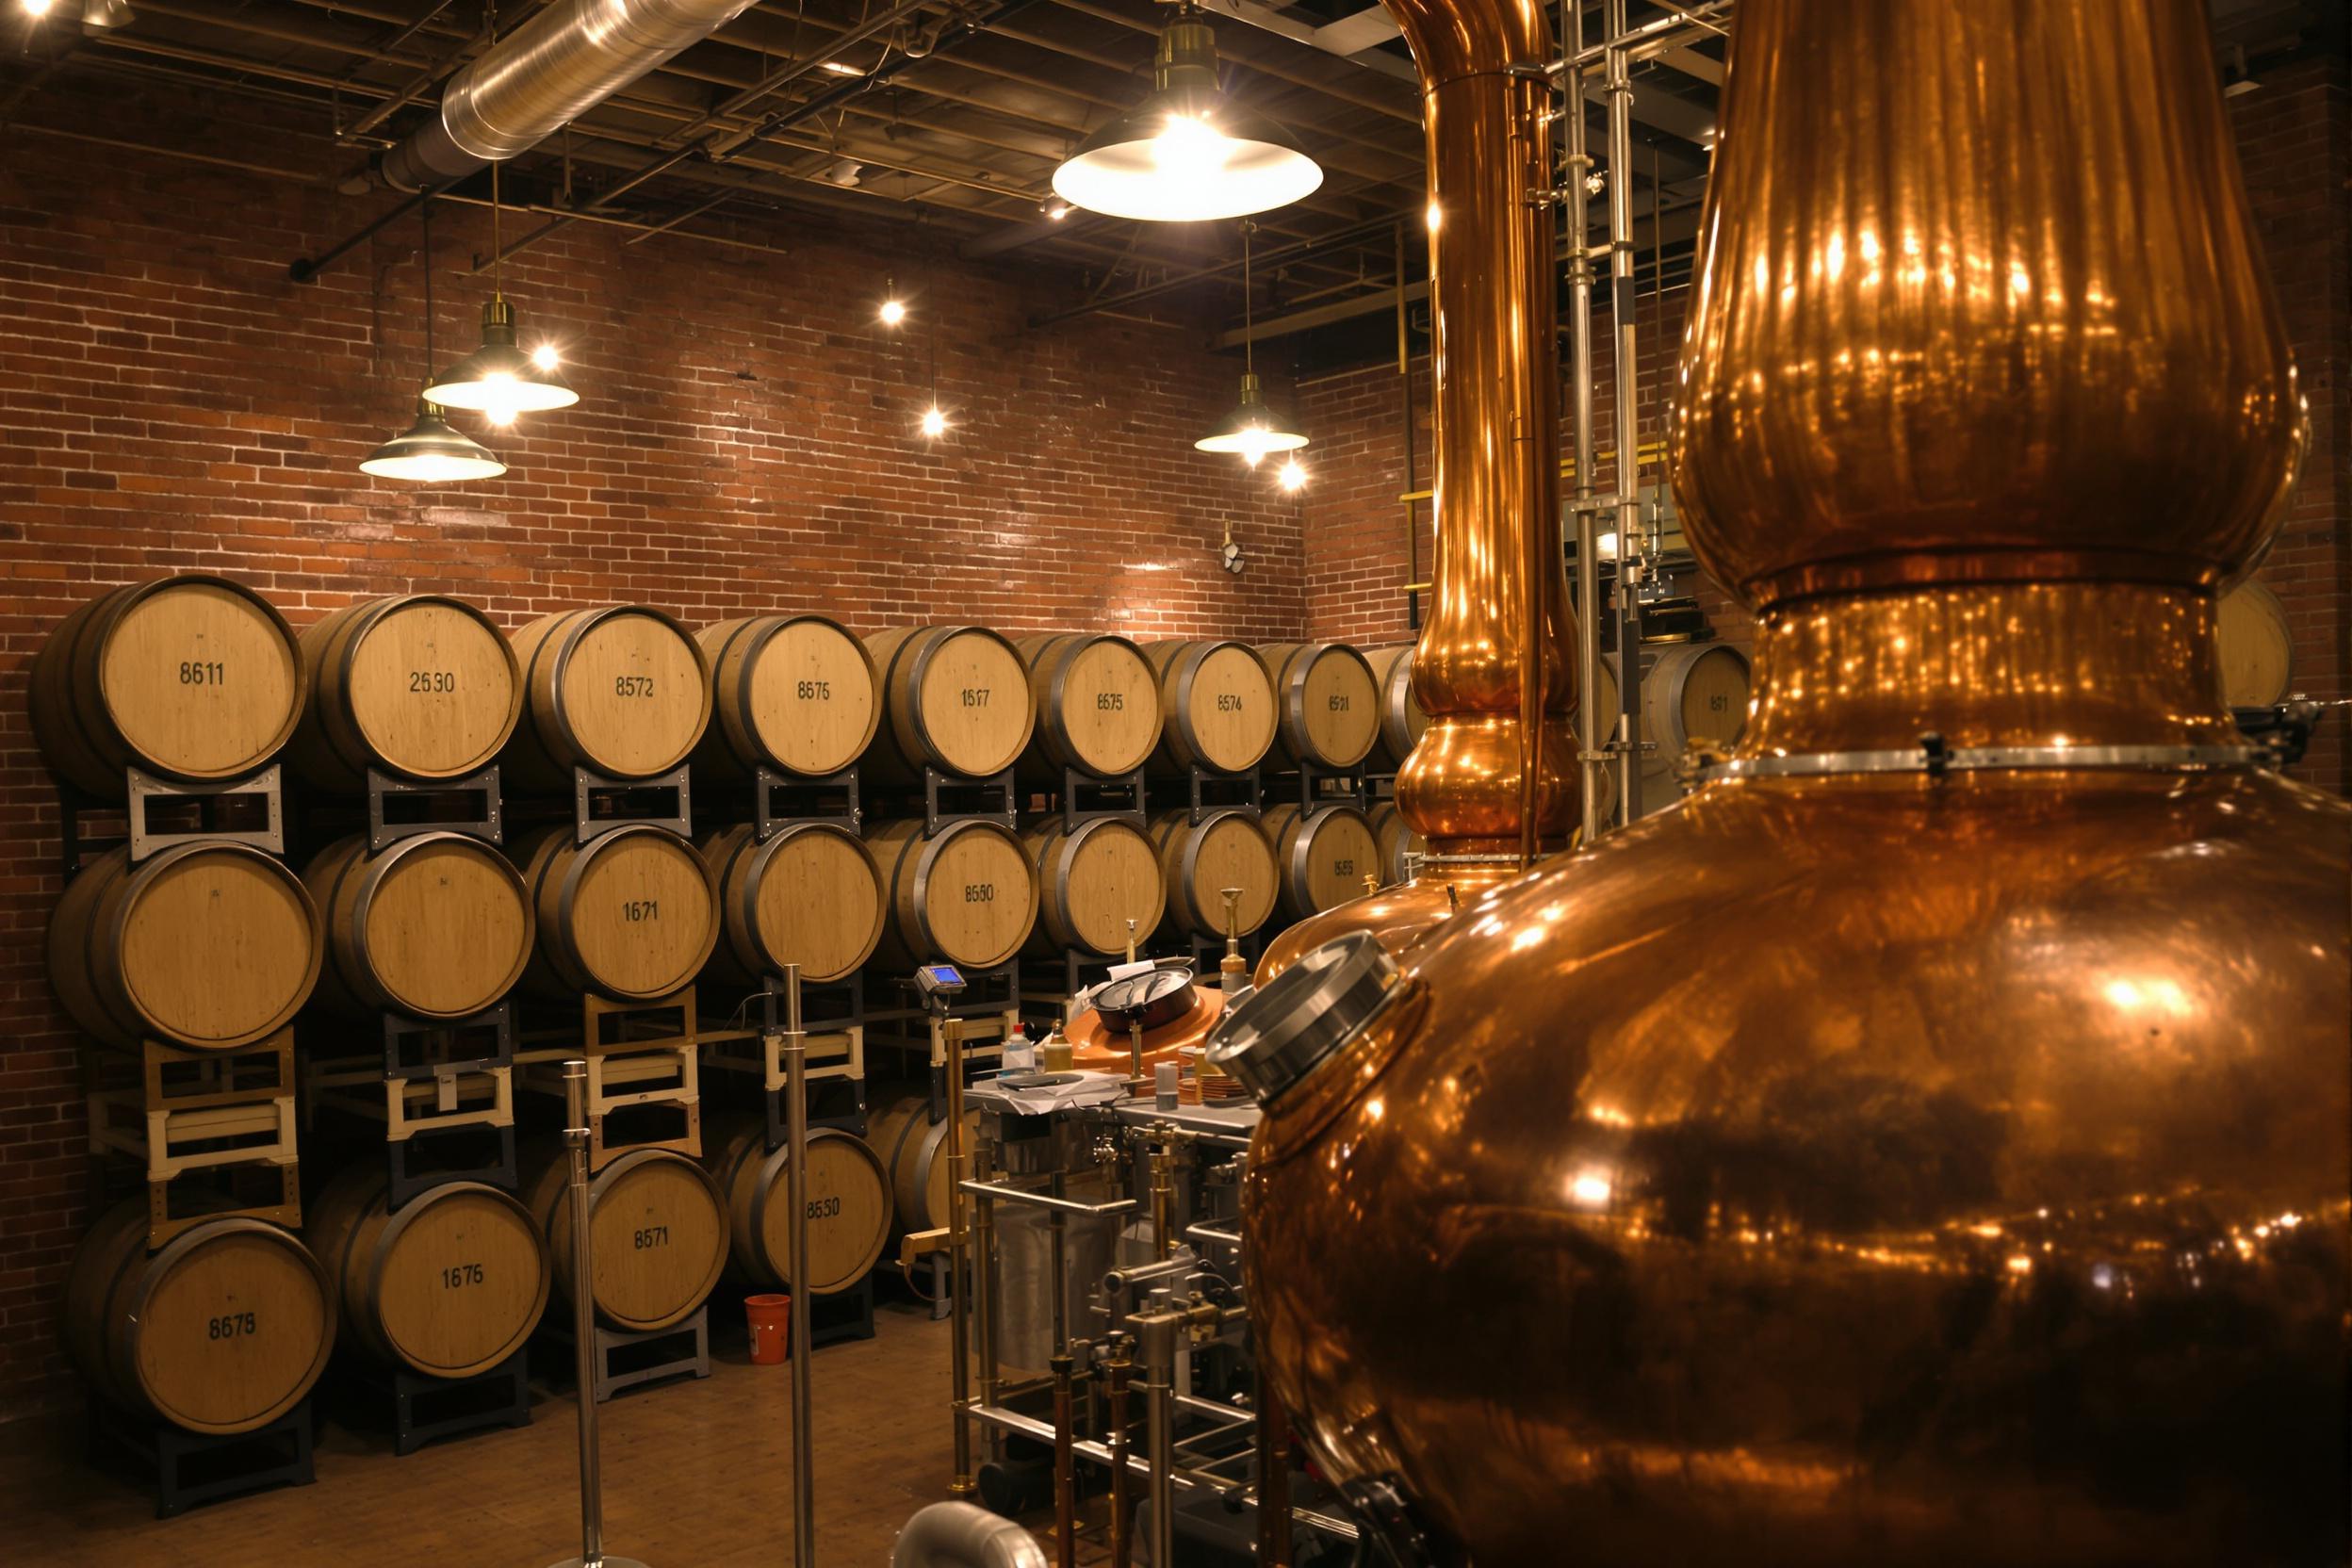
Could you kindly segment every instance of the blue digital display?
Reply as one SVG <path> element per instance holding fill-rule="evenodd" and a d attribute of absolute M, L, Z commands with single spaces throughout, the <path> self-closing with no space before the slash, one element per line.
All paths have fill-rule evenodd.
<path fill-rule="evenodd" d="M 962 985 L 960 972 L 954 967 L 949 965 L 925 966 L 923 972 L 934 984 L 946 985 Z"/>

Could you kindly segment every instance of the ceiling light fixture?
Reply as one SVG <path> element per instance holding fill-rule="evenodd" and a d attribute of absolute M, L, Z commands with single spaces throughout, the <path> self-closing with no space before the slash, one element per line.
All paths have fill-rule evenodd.
<path fill-rule="evenodd" d="M 903 301 L 896 296 L 894 280 L 886 280 L 886 297 L 878 311 L 878 319 L 886 326 L 894 328 L 902 324 L 906 315 L 906 307 Z"/>
<path fill-rule="evenodd" d="M 939 317 L 936 313 L 928 321 L 929 403 L 920 421 L 920 431 L 924 437 L 935 440 L 944 435 L 949 428 L 949 421 L 939 401 L 938 384 Z M 929 267 L 926 261 L 925 271 L 926 292 L 929 285 Z"/>
<path fill-rule="evenodd" d="M 81 27 L 86 36 L 98 36 L 127 24 L 133 19 L 131 8 L 126 0 L 85 0 L 81 15 Z M 44 9 L 50 0 L 41 0 Z"/>
<path fill-rule="evenodd" d="M 1054 171 L 1054 190 L 1071 204 L 1116 217 L 1160 221 L 1187 221 L 1240 217 L 1285 205 L 1311 194 L 1323 182 L 1323 172 L 1288 133 L 1266 118 L 1230 100 L 1218 88 L 1213 30 L 1188 0 L 1160 35 L 1155 63 L 1155 90 L 1134 112 L 1112 121 L 1092 134 Z"/>
<path fill-rule="evenodd" d="M 416 403 L 416 417 L 408 429 L 373 450 L 359 466 L 362 471 L 377 477 L 419 483 L 449 482 L 498 477 L 507 467 L 494 453 L 447 424 L 440 406 L 421 395 Z M 430 197 L 420 204 L 423 241 L 421 254 L 425 284 L 426 364 L 430 368 L 433 355 L 433 255 L 430 239 Z"/>
<path fill-rule="evenodd" d="M 1245 220 L 1242 226 L 1244 245 L 1245 368 L 1239 402 L 1209 434 L 1195 442 L 1196 449 L 1216 453 L 1238 453 L 1253 470 L 1268 453 L 1304 449 L 1310 438 L 1287 428 L 1287 421 L 1278 419 L 1264 400 L 1258 377 L 1254 374 L 1250 237 L 1253 225 Z"/>
<path fill-rule="evenodd" d="M 836 60 L 827 60 L 823 63 L 823 69 L 826 72 L 844 76 L 858 76 L 865 74 L 862 69 L 847 62 Z"/>
<path fill-rule="evenodd" d="M 1282 492 L 1295 494 L 1304 489 L 1308 480 L 1307 469 L 1294 457 L 1285 462 L 1278 476 Z"/>
<path fill-rule="evenodd" d="M 544 366 L 517 346 L 514 308 L 502 295 L 502 237 L 498 162 L 492 163 L 493 297 L 482 307 L 482 346 L 451 367 L 424 390 L 426 399 L 444 407 L 483 413 L 495 425 L 509 425 L 520 414 L 550 411 L 577 404 L 580 397 L 552 364 Z"/>

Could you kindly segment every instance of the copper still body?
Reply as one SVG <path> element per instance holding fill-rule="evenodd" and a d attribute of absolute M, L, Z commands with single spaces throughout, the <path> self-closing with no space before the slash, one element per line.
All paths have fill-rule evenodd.
<path fill-rule="evenodd" d="M 1557 453 L 1559 364 L 1553 219 L 1536 195 L 1548 187 L 1547 89 L 1541 77 L 1511 69 L 1550 56 L 1552 36 L 1542 5 L 1482 6 L 1472 19 L 1445 0 L 1392 0 L 1389 8 L 1412 46 L 1422 81 L 1428 155 L 1432 316 L 1434 565 L 1431 609 L 1414 649 L 1413 695 L 1431 721 L 1396 778 L 1398 813 L 1429 844 L 1420 876 L 1301 921 L 1270 942 L 1253 975 L 1262 986 L 1308 951 L 1346 932 L 1367 929 L 1399 951 L 1494 886 L 1519 874 L 1525 852 L 1561 847 L 1580 800 L 1568 718 L 1575 699 L 1573 633 L 1563 573 Z M 1523 753 L 1530 716 L 1535 739 Z"/>
<path fill-rule="evenodd" d="M 2293 474 L 2300 404 L 2227 132 L 2202 8 L 2189 0 L 1741 1 L 1676 407 L 1675 490 L 1692 548 L 1759 613 L 1754 716 L 1732 764 L 1687 801 L 1475 902 L 1402 954 L 1374 1004 L 1283 1037 L 1284 977 L 1234 1013 L 1269 1041 L 1246 1196 L 1252 1315 L 1278 1392 L 1321 1463 L 1409 1554 L 1436 1561 L 1838 1565 L 2344 1563 L 2352 1227 L 2352 807 L 2253 764 L 2220 701 L 2213 594 L 2262 547 Z"/>

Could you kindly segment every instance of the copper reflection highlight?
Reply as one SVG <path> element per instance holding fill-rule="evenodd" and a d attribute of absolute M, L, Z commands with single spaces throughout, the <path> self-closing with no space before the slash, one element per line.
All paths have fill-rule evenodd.
<path fill-rule="evenodd" d="M 2352 807 L 2263 771 L 1844 775 L 1718 783 L 1577 856 L 1492 890 L 1403 953 L 1405 992 L 1266 1116 L 1246 1178 L 1250 1311 L 1279 1393 L 1329 1476 L 1401 1494 L 1445 1554 L 1487 1565 L 1568 1561 L 1786 1568 L 2190 1568 L 2347 1560 L 2347 1322 L 2352 1322 Z M 1715 569 L 1765 606 L 1746 752 L 1904 749 L 1932 728 L 1954 743 L 2180 745 L 2226 742 L 2207 587 L 2249 557 L 2292 466 L 2291 377 L 2235 183 L 2201 9 L 2189 0 L 1849 4 L 1741 0 L 1677 455 L 1687 524 Z"/>
<path fill-rule="evenodd" d="M 2097 577 L 2208 586 L 2249 553 L 2290 480 L 2301 416 L 2279 316 L 2266 281 L 2214 79 L 2213 47 L 2201 7 L 2165 2 L 2126 18 L 2121 5 L 1853 4 L 1762 6 L 1738 22 L 1753 71 L 1728 84 L 1724 116 L 1744 133 L 1723 138 L 1704 223 L 1705 254 L 1675 404 L 1675 488 L 1691 547 L 1711 574 L 1756 607 L 1797 595 L 1909 582 Z"/>
<path fill-rule="evenodd" d="M 1553 218 L 1533 197 L 1548 187 L 1545 85 L 1513 71 L 1555 54 L 1545 8 L 1527 0 L 1392 0 L 1389 8 L 1409 42 L 1422 81 L 1429 176 L 1435 535 L 1432 604 L 1414 652 L 1413 693 L 1431 722 L 1397 776 L 1397 808 L 1436 856 L 1519 854 L 1524 814 L 1520 668 L 1527 636 L 1538 637 L 1544 719 L 1536 746 L 1536 834 L 1541 848 L 1559 848 L 1579 810 L 1569 715 L 1575 699 L 1572 621 L 1563 575 L 1557 455 L 1559 367 Z M 1441 861 L 1410 887 L 1338 906 L 1292 927 L 1271 943 L 1254 976 L 1261 986 L 1303 953 L 1350 930 L 1372 930 L 1397 951 L 1501 875 L 1490 868 L 1447 867 Z"/>

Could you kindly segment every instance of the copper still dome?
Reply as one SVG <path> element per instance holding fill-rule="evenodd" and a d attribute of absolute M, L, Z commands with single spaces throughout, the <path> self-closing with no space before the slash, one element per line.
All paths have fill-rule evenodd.
<path fill-rule="evenodd" d="M 1251 1315 L 1277 1387 L 1315 1457 L 1409 1559 L 1499 1564 L 2342 1564 L 2346 1559 L 2347 1335 L 2352 1298 L 2352 807 L 2255 764 L 2222 707 L 2213 644 L 2214 592 L 2272 531 L 2300 440 L 2300 402 L 2228 137 L 2203 10 L 2190 0 L 1888 5 L 1741 0 L 1674 432 L 1676 491 L 1693 549 L 1759 613 L 1755 716 L 1733 761 L 1687 802 L 1480 897 L 1395 959 L 1360 936 L 1260 992 L 1219 1035 L 1266 1105 L 1246 1184 Z M 1302 1005 L 1314 964 L 1349 982 Z"/>

